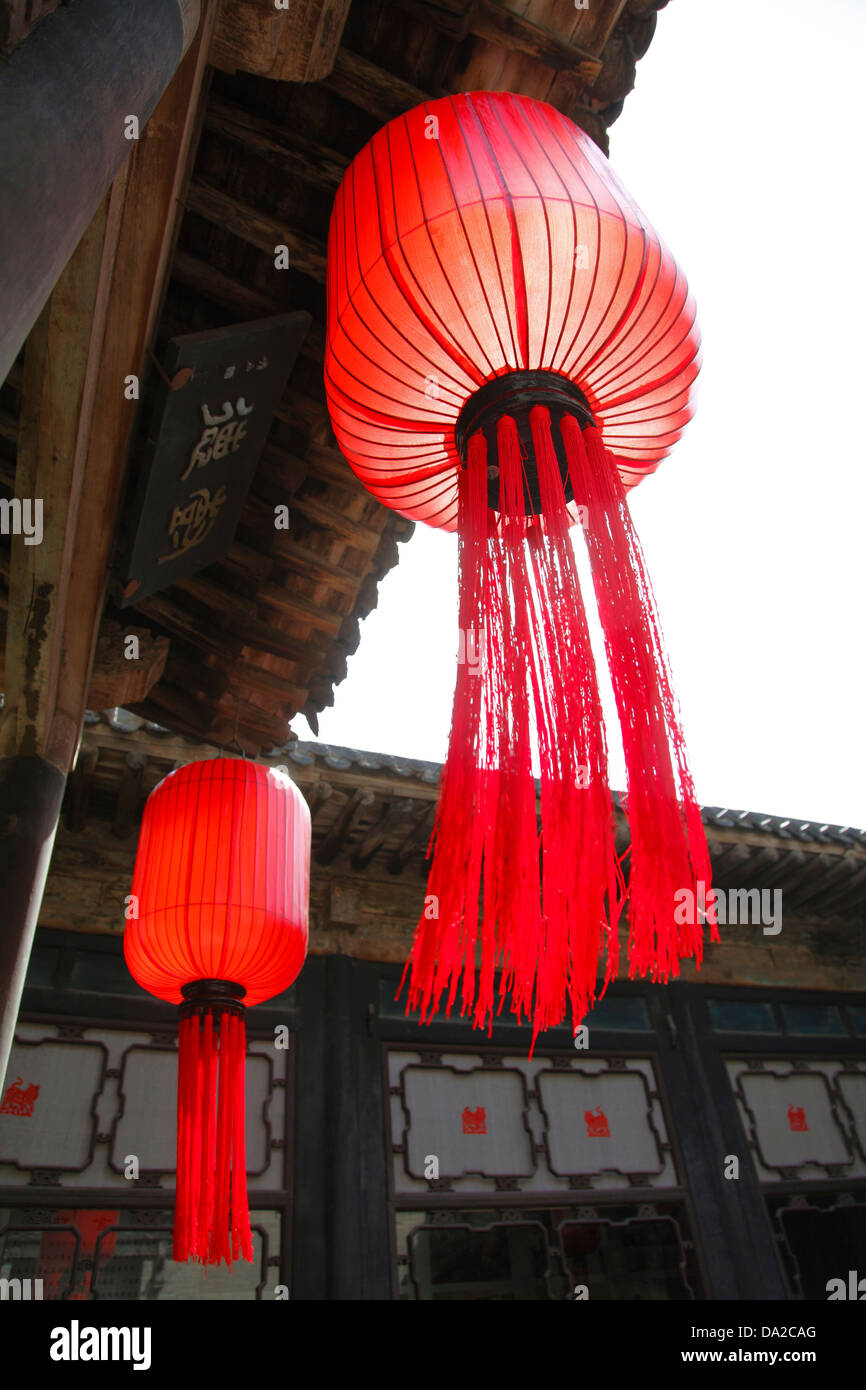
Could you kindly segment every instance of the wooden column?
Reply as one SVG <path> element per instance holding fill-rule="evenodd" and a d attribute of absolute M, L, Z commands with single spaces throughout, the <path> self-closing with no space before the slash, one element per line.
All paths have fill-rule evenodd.
<path fill-rule="evenodd" d="M 39 757 L 17 757 L 0 760 L 0 881 L 3 887 L 3 924 L 0 933 L 0 1088 L 10 1052 L 45 880 L 50 862 L 66 780 L 59 768 Z"/>
<path fill-rule="evenodd" d="M 4 380 L 49 294 L 135 143 L 129 118 L 134 117 L 141 134 L 199 25 L 200 0 L 88 0 L 49 14 L 14 51 L 0 70 L 0 122 L 4 133 L 0 148 L 0 300 L 4 307 L 0 344 L 0 381 Z"/>
<path fill-rule="evenodd" d="M 76 755 L 92 670 L 135 411 L 122 389 L 127 374 L 141 375 L 148 345 L 152 342 L 198 128 L 207 52 L 217 8 L 208 4 L 192 46 L 137 141 L 123 142 L 126 163 L 95 210 L 91 207 L 73 239 L 68 264 L 58 252 L 61 274 L 26 343 L 15 489 L 18 497 L 43 500 L 43 532 L 39 544 L 27 545 L 25 535 L 12 536 L 5 673 L 5 703 L 0 722 L 0 870 L 3 874 L 4 909 L 0 926 L 0 1075 L 5 1071 L 66 780 Z M 102 15 L 116 27 L 118 15 L 125 17 L 133 43 L 140 13 L 139 37 L 154 34 L 157 18 L 175 7 L 176 35 L 167 81 L 183 47 L 181 12 L 198 14 L 199 0 L 130 0 L 129 4 L 93 0 L 68 10 L 68 17 Z M 129 102 L 121 51 L 116 74 L 105 69 L 101 30 L 84 65 Z M 54 188 L 50 160 L 34 183 L 63 202 L 64 177 Z M 3 214 L 20 241 L 17 194 L 9 198 Z M 18 253 L 0 238 L 1 278 Z M 0 93 L 14 66 L 32 40 L 24 41 L 0 78 Z M 35 169 L 40 157 L 25 140 L 16 142 Z M 9 151 L 0 149 L 0 183 Z M 79 153 L 70 146 L 69 165 L 76 168 Z M 75 75 L 74 52 L 62 57 Z M 53 20 L 53 15 L 32 36 L 33 42 Z M 98 185 L 85 179 L 88 197 Z M 144 97 L 129 110 L 145 110 Z"/>

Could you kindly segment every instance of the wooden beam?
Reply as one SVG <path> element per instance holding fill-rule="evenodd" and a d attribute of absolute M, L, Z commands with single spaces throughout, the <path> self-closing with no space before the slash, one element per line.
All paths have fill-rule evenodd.
<path fill-rule="evenodd" d="M 421 0 L 398 0 L 399 9 L 459 41 L 471 34 L 493 45 L 533 59 L 557 70 L 574 71 L 586 85 L 592 85 L 602 68 L 601 47 L 574 41 L 565 35 L 574 31 L 576 16 L 574 12 L 556 29 L 538 23 L 517 13 L 494 0 L 463 0 L 457 5 L 428 4 Z M 619 11 L 624 7 L 625 0 L 616 0 L 607 8 Z M 595 8 L 605 8 L 604 4 L 594 0 Z"/>
<path fill-rule="evenodd" d="M 302 495 L 296 495 L 291 504 L 291 512 L 296 512 L 316 525 L 335 532 L 350 542 L 352 546 L 372 554 L 377 550 L 381 540 L 381 533 L 368 525 L 352 519 L 321 500 Z"/>
<path fill-rule="evenodd" d="M 252 547 L 245 545 L 234 539 L 228 552 L 219 563 L 238 576 L 242 575 L 257 585 L 269 577 L 273 570 L 274 564 L 272 556 L 263 554 Z"/>
<path fill-rule="evenodd" d="M 312 442 L 302 459 L 275 443 L 267 442 L 260 455 L 266 469 L 268 463 L 273 463 L 280 476 L 298 489 L 309 477 L 320 478 L 369 501 L 371 495 L 338 450 Z M 286 411 L 277 411 L 277 417 L 285 421 Z M 260 474 L 256 474 L 256 487 L 259 492 Z"/>
<path fill-rule="evenodd" d="M 852 900 L 857 903 L 862 914 L 863 891 L 866 886 L 866 865 L 856 870 L 852 864 L 852 870 L 845 881 L 838 887 L 832 886 L 829 891 L 822 894 L 818 905 L 812 908 L 812 912 L 818 917 L 829 915 L 842 904 Z M 783 892 L 787 890 L 787 885 L 783 885 Z"/>
<path fill-rule="evenodd" d="M 352 867 L 357 873 L 365 869 L 393 831 L 405 822 L 415 805 L 413 800 L 405 798 L 384 805 L 378 821 L 372 826 L 351 858 Z"/>
<path fill-rule="evenodd" d="M 208 705 L 217 705 L 224 696 L 229 684 L 228 675 L 220 665 L 207 659 L 202 660 L 198 653 L 181 652 L 176 649 L 170 655 L 169 678 L 174 684 L 182 687 Z"/>
<path fill-rule="evenodd" d="M 340 812 L 334 824 L 315 853 L 315 859 L 317 863 L 324 866 L 330 864 L 340 851 L 344 840 L 349 833 L 358 812 L 374 803 L 375 797 L 372 791 L 357 788 L 349 796 L 345 806 Z"/>
<path fill-rule="evenodd" d="M 258 607 L 256 601 L 234 592 L 210 578 L 205 571 L 178 579 L 171 587 L 199 601 L 222 620 L 226 619 L 236 631 L 238 626 L 258 619 Z"/>
<path fill-rule="evenodd" d="M 325 279 L 326 259 L 325 244 L 292 229 L 275 218 L 239 201 L 223 191 L 200 180 L 193 180 L 186 202 L 187 209 L 254 246 L 274 260 L 277 246 L 286 245 L 289 255 L 289 268 L 299 271 L 322 283 Z"/>
<path fill-rule="evenodd" d="M 70 775 L 68 783 L 65 820 L 68 830 L 77 833 L 84 829 L 86 823 L 89 798 L 94 773 L 99 757 L 99 748 L 89 747 L 80 751 L 74 771 Z"/>
<path fill-rule="evenodd" d="M 113 835 L 119 839 L 126 839 L 137 829 L 140 819 L 139 810 L 143 795 L 143 781 L 146 764 L 146 757 L 138 754 L 127 754 L 124 759 L 124 766 L 120 788 L 118 793 L 112 829 Z"/>
<path fill-rule="evenodd" d="M 431 99 L 429 95 L 358 54 L 352 53 L 343 47 L 339 50 L 333 70 L 324 85 L 353 105 L 365 111 L 383 124 L 392 119 Z"/>
<path fill-rule="evenodd" d="M 326 767 L 314 762 L 308 765 L 289 763 L 291 777 L 303 788 L 313 789 L 323 781 L 347 796 L 359 789 L 372 794 L 373 798 L 410 799 L 417 805 L 431 807 L 438 795 L 438 785 L 413 780 L 385 770 L 377 772 L 353 766 L 344 770 Z M 126 734 L 101 723 L 86 726 L 81 746 L 96 746 L 109 750 L 145 753 L 150 761 L 168 768 L 176 763 L 180 765 L 216 756 L 215 747 L 199 738 L 189 740 L 174 734 L 158 734 L 142 729 L 133 734 Z M 272 757 L 262 757 L 258 760 L 267 766 L 277 766 L 288 762 L 284 751 Z"/>
<path fill-rule="evenodd" d="M 199 740 L 189 740 L 177 734 L 158 734 L 143 728 L 129 734 L 113 729 L 105 723 L 87 725 L 82 738 L 82 750 L 94 748 L 118 755 L 128 754 L 146 757 L 151 768 L 159 767 L 163 775 L 174 766 L 208 759 L 218 755 L 214 746 Z"/>
<path fill-rule="evenodd" d="M 278 9 L 272 0 L 224 0 L 220 23 L 211 55 L 213 65 L 233 74 L 239 69 L 274 81 L 307 83 L 319 80 L 330 71 L 340 43 L 351 0 L 294 0 Z"/>
<path fill-rule="evenodd" d="M 251 320 L 273 316 L 275 312 L 295 308 L 295 298 L 287 281 L 283 294 L 272 292 L 266 294 L 241 283 L 212 264 L 182 251 L 177 251 L 174 262 L 172 279 L 192 290 L 211 305 L 227 309 L 239 319 Z M 322 368 L 324 361 L 325 331 L 323 324 L 313 320 L 301 346 L 299 355 Z M 189 333 L 189 325 L 164 313 L 160 325 L 160 336 L 163 341 Z M 219 326 L 224 324 L 220 315 Z"/>
<path fill-rule="evenodd" d="M 176 253 L 172 265 L 172 278 L 202 297 L 227 309 L 250 321 L 260 318 L 272 316 L 276 307 L 273 298 L 258 291 L 225 274 L 209 263 L 179 249 Z"/>
<path fill-rule="evenodd" d="M 426 27 L 431 26 L 439 33 L 446 34 L 455 41 L 463 40 L 470 31 L 472 15 L 477 0 L 396 0 L 401 11 L 419 21 Z"/>
<path fill-rule="evenodd" d="M 332 590 L 354 596 L 358 587 L 358 579 L 356 571 L 347 569 L 315 551 L 292 540 L 286 532 L 279 532 L 273 548 L 273 557 L 282 564 L 299 574 L 317 582 L 327 583 Z"/>
<path fill-rule="evenodd" d="M 215 719 L 208 735 L 222 747 L 228 748 L 238 743 L 246 755 L 253 754 L 258 756 L 264 748 L 282 747 L 293 738 L 287 717 L 284 713 L 276 714 L 245 699 L 233 702 L 240 708 L 240 719 L 237 708 L 227 708 L 222 716 Z"/>
<path fill-rule="evenodd" d="M 315 444 L 311 444 L 305 455 L 305 461 L 311 474 L 325 479 L 350 492 L 371 495 L 338 449 Z"/>
<path fill-rule="evenodd" d="M 204 122 L 207 130 L 243 147 L 247 150 L 275 165 L 284 173 L 311 185 L 332 192 L 337 188 L 350 162 L 348 157 L 304 136 L 296 129 L 258 116 L 240 106 L 212 97 Z"/>
<path fill-rule="evenodd" d="M 578 36 L 581 44 L 591 53 L 603 59 L 603 52 L 609 38 L 619 21 L 629 0 L 605 0 L 602 4 L 595 3 L 576 13 L 576 27 L 573 32 Z"/>
<path fill-rule="evenodd" d="M 716 853 L 711 853 L 711 860 L 714 883 L 721 880 L 732 872 L 737 873 L 749 856 L 749 850 L 745 846 L 727 844 L 718 848 Z"/>
<path fill-rule="evenodd" d="M 326 652 L 320 643 L 313 638 L 298 639 L 285 632 L 274 623 L 257 620 L 246 624 L 245 629 L 237 628 L 238 634 L 242 636 L 246 647 L 253 648 L 296 662 L 303 668 L 318 664 L 326 657 Z"/>
<path fill-rule="evenodd" d="M 866 867 L 860 859 L 846 860 L 827 860 L 820 856 L 821 871 L 816 874 L 813 883 L 806 883 L 798 891 L 789 895 L 786 884 L 784 896 L 793 898 L 796 914 L 800 913 L 806 908 L 810 914 L 821 915 L 829 893 L 839 888 L 844 894 L 848 891 L 858 870 Z"/>
<path fill-rule="evenodd" d="M 307 599 L 277 584 L 270 583 L 261 585 L 257 593 L 258 602 L 296 619 L 316 630 L 332 636 L 338 636 L 346 615 L 335 612 L 331 609 Z"/>
<path fill-rule="evenodd" d="M 328 767 L 325 775 L 336 791 L 348 792 L 357 789 L 371 792 L 375 798 L 404 798 L 413 800 L 417 804 L 425 803 L 429 805 L 437 800 L 439 786 L 403 777 L 388 771 L 374 772 L 354 766 L 344 771 Z M 322 774 L 315 768 L 308 769 L 293 765 L 291 774 L 300 784 L 318 779 Z"/>
<path fill-rule="evenodd" d="M 169 674 L 149 694 L 146 700 L 133 707 L 133 712 L 142 712 L 147 719 L 162 725 L 178 729 L 191 738 L 201 732 L 202 718 L 202 705 L 200 700 L 185 687 L 180 689 L 171 679 Z"/>
<path fill-rule="evenodd" d="M 323 393 L 314 396 L 305 392 L 298 376 L 293 376 L 291 390 L 282 398 L 280 418 L 295 432 L 307 440 L 309 445 L 320 445 L 326 447 L 333 447 L 334 434 Z M 315 386 L 320 389 L 320 379 Z"/>
<path fill-rule="evenodd" d="M 306 479 L 309 471 L 307 461 L 271 442 L 267 442 L 264 447 L 253 485 L 255 495 L 272 505 L 290 503 L 292 498 Z M 272 528 L 276 537 L 276 528 Z"/>
<path fill-rule="evenodd" d="M 265 623 L 259 619 L 243 619 L 230 613 L 222 619 L 214 612 L 214 623 L 208 623 L 162 594 L 154 594 L 136 606 L 136 612 L 173 632 L 200 651 L 226 659 L 237 660 L 243 648 L 249 648 L 314 668 L 324 660 L 325 653 L 317 643 L 308 639 L 301 641 L 273 623 Z"/>
<path fill-rule="evenodd" d="M 183 638 L 196 649 L 226 659 L 239 654 L 243 641 L 241 636 L 233 632 L 228 635 L 224 626 L 220 626 L 218 616 L 214 614 L 211 621 L 201 620 L 173 599 L 163 593 L 149 596 L 132 610 L 146 619 L 158 623 L 173 634 Z"/>
<path fill-rule="evenodd" d="M 603 65 L 597 55 L 563 38 L 557 33 L 503 7 L 494 0 L 479 0 L 472 12 L 470 26 L 472 33 L 489 42 L 513 52 L 523 54 L 557 70 L 575 70 L 586 83 L 594 82 Z"/>
<path fill-rule="evenodd" d="M 312 18 L 313 26 L 305 32 L 305 39 L 309 41 L 309 49 L 302 60 L 302 67 L 295 55 L 299 45 L 294 35 L 287 35 L 282 46 L 282 62 L 278 73 L 272 74 L 281 81 L 295 80 L 309 83 L 321 80 L 329 74 L 333 67 L 342 39 L 352 0 L 301 0 L 300 6 L 295 4 L 296 13 L 300 9 L 303 14 Z"/>
<path fill-rule="evenodd" d="M 210 723 L 205 732 L 206 738 L 216 746 L 227 747 L 238 742 L 246 754 L 257 755 L 262 747 L 283 746 L 290 738 L 287 716 L 276 714 L 241 697 L 239 693 L 229 688 L 215 712 L 211 712 Z M 168 723 L 194 740 L 202 731 L 202 702 L 187 691 L 164 679 L 134 711 L 160 723 Z"/>
<path fill-rule="evenodd" d="M 753 856 L 749 865 L 750 874 L 760 873 L 779 862 L 781 853 L 777 848 L 767 847 L 755 854 L 754 846 L 745 846 Z M 725 861 L 727 853 L 733 848 L 742 850 L 743 846 L 732 845 L 731 841 L 720 842 L 710 835 L 709 827 L 707 827 L 707 839 L 714 876 L 717 871 L 717 867 Z"/>
<path fill-rule="evenodd" d="M 261 645 L 257 635 L 270 628 L 259 617 L 259 604 L 263 603 L 280 611 L 291 612 L 294 617 L 303 615 L 303 621 L 319 630 L 334 634 L 342 622 L 342 617 L 299 598 L 295 598 L 275 585 L 266 583 L 260 586 L 254 600 L 230 591 L 200 573 L 177 581 L 174 587 L 196 599 L 216 614 L 227 629 L 245 638 L 245 645 L 254 646 Z M 321 653 L 318 648 L 311 653 L 308 639 L 292 639 L 286 634 L 279 634 L 279 655 L 288 655 L 291 649 L 293 661 L 303 654 L 308 658 Z M 196 620 L 187 615 L 187 624 L 194 625 Z M 265 650 L 273 649 L 270 644 Z"/>
<path fill-rule="evenodd" d="M 303 707 L 308 695 L 307 690 L 291 682 L 278 673 L 249 662 L 236 662 L 232 669 L 233 683 L 245 689 L 256 690 L 282 700 L 284 704 L 294 706 L 295 711 Z"/>
<path fill-rule="evenodd" d="M 435 818 L 435 803 L 428 803 L 417 817 L 405 838 L 390 856 L 387 867 L 389 873 L 393 875 L 402 873 L 411 857 L 418 854 L 426 854 Z"/>
<path fill-rule="evenodd" d="M 769 888 L 784 883 L 786 887 L 793 876 L 799 877 L 812 855 L 800 844 L 795 848 L 789 844 L 785 853 L 781 854 L 776 865 L 764 870 L 761 875 L 761 886 Z"/>

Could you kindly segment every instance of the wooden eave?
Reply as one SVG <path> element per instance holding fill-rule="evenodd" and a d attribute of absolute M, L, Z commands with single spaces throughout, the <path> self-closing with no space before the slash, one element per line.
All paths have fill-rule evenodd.
<path fill-rule="evenodd" d="M 386 884 L 396 877 L 422 895 L 441 769 L 437 763 L 298 741 L 270 750 L 262 763 L 285 767 L 310 804 L 313 824 L 313 872 L 349 878 L 364 877 Z M 89 715 L 77 769 L 70 780 L 51 873 L 60 877 L 81 874 L 97 887 L 86 890 L 87 913 L 77 921 L 74 890 L 68 903 L 53 889 L 43 925 L 63 925 L 57 913 L 72 913 L 66 924 L 82 930 L 119 930 L 119 908 L 132 872 L 138 827 L 145 798 L 173 767 L 215 754 L 212 748 L 152 727 L 122 711 Z M 840 950 L 854 956 L 866 933 L 866 831 L 715 807 L 701 808 L 712 861 L 714 886 L 720 889 L 752 888 L 782 891 L 785 920 L 813 921 L 826 942 L 839 936 Z M 619 852 L 628 845 L 627 825 L 617 811 Z M 768 938 L 763 945 L 785 945 Z"/>

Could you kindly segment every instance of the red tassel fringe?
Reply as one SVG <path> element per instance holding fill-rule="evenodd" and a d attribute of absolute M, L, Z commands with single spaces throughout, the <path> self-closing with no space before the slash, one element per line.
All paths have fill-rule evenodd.
<path fill-rule="evenodd" d="M 500 486 L 498 518 L 487 506 L 487 445 L 480 431 L 469 440 L 467 466 L 461 474 L 459 526 L 460 626 L 467 659 L 458 666 L 448 757 L 443 770 L 426 903 L 404 974 L 410 977 L 407 1011 L 416 1008 L 427 1022 L 446 992 L 449 1014 L 462 979 L 462 1014 L 472 1013 L 476 1028 L 492 1024 L 495 972 L 501 970 L 498 1013 L 509 994 L 516 1019 L 532 1018 L 534 1048 L 538 1033 L 563 1021 L 569 1001 L 575 1029 L 618 970 L 618 920 L 627 901 L 630 915 L 629 971 L 667 979 L 684 956 L 702 957 L 702 927 L 675 925 L 675 890 L 711 882 L 709 858 L 660 637 L 654 601 L 616 467 L 595 430 L 582 431 L 569 416 L 561 424 L 574 497 L 588 508 L 587 538 L 596 595 L 623 735 L 628 784 L 624 802 L 631 835 L 627 890 L 615 845 L 604 726 L 589 636 L 569 529 L 569 517 L 547 409 L 535 406 L 530 417 L 542 516 L 525 517 L 523 467 L 516 423 L 506 415 L 496 430 Z M 533 738 L 540 763 L 541 837 L 532 767 Z M 599 965 L 605 956 L 604 979 L 599 993 Z"/>
<path fill-rule="evenodd" d="M 246 1044 L 244 1019 L 229 1011 L 209 1009 L 180 1019 L 179 1039 L 177 1183 L 174 1234 L 174 1260 L 229 1265 L 241 1255 L 247 1261 L 253 1260 L 246 1183 L 245 1132 L 245 1066 Z"/>
<path fill-rule="evenodd" d="M 696 892 L 696 882 L 711 883 L 711 867 L 705 834 L 686 757 L 685 744 L 664 649 L 653 592 L 618 470 L 595 427 L 582 433 L 575 420 L 565 416 L 561 427 L 574 495 L 587 505 L 589 521 L 586 534 L 595 592 L 621 728 L 627 779 L 626 811 L 630 832 L 629 877 L 630 973 L 666 980 L 679 973 L 679 959 L 694 957 L 699 966 L 704 946 L 701 921 L 679 925 L 674 920 L 675 893 L 683 888 Z M 711 939 L 718 940 L 717 925 L 711 920 Z"/>

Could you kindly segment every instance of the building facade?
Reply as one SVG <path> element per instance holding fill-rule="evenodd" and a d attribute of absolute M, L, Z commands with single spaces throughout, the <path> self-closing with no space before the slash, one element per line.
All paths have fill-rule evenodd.
<path fill-rule="evenodd" d="M 120 940 L 137 830 L 118 823 L 130 750 L 139 747 L 146 791 L 177 759 L 177 740 L 119 712 L 89 723 L 87 748 L 98 749 L 83 816 L 72 791 L 57 844 L 0 1114 L 0 1277 L 42 1279 L 46 1298 L 243 1299 L 826 1299 L 828 1282 L 866 1265 L 866 985 L 856 948 L 864 930 L 861 888 L 866 846 L 856 831 L 709 808 L 703 810 L 722 907 L 719 945 L 709 946 L 702 969 L 667 985 L 625 978 L 625 965 L 576 1037 L 567 1025 L 543 1035 L 530 1058 L 530 1031 L 502 1012 L 489 1037 L 453 1011 L 421 1027 L 396 996 L 414 925 L 425 904 L 425 852 L 439 769 L 429 764 L 298 742 L 272 754 L 298 781 L 314 810 L 311 956 L 290 992 L 250 1011 L 247 1112 L 249 1189 L 255 1238 L 255 1263 L 207 1271 L 171 1261 L 176 1059 L 175 1011 L 144 994 L 125 969 Z"/>

